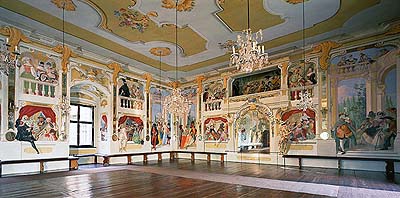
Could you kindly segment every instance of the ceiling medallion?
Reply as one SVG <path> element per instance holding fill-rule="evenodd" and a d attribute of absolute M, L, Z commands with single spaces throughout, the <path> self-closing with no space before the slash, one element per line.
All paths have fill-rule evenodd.
<path fill-rule="evenodd" d="M 63 9 L 63 6 L 65 10 L 70 11 L 74 11 L 76 10 L 76 6 L 72 0 L 52 0 L 50 1 L 58 7 L 58 8 Z"/>
<path fill-rule="evenodd" d="M 174 9 L 175 7 L 177 11 L 190 11 L 194 8 L 193 7 L 195 4 L 194 0 L 162 0 L 162 7 L 169 9 Z"/>
<path fill-rule="evenodd" d="M 171 52 L 170 48 L 166 47 L 156 47 L 152 48 L 148 51 L 152 54 L 156 56 L 167 56 L 171 54 Z"/>
<path fill-rule="evenodd" d="M 247 2 L 247 24 L 248 28 L 242 31 L 241 35 L 238 35 L 236 43 L 239 48 L 237 52 L 234 45 L 232 48 L 232 54 L 230 60 L 230 66 L 234 66 L 240 71 L 248 73 L 262 68 L 268 63 L 268 55 L 265 51 L 264 46 L 257 45 L 263 41 L 262 34 L 261 28 L 254 36 L 250 28 L 250 22 L 249 18 L 250 14 L 249 5 L 249 0 Z"/>
<path fill-rule="evenodd" d="M 285 2 L 289 3 L 290 4 L 296 4 L 303 3 L 303 1 L 305 2 L 309 0 L 285 0 Z"/>

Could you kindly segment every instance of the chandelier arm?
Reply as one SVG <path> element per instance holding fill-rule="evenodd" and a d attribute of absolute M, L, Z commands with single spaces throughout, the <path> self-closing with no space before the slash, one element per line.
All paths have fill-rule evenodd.
<path fill-rule="evenodd" d="M 179 80 L 178 79 L 177 71 L 178 63 L 178 42 L 177 44 L 178 36 L 178 23 L 177 25 L 178 17 L 178 0 L 176 0 L 175 15 L 176 22 L 175 27 L 175 43 L 176 47 L 175 52 L 175 61 L 176 65 L 175 70 L 175 81 Z"/>
<path fill-rule="evenodd" d="M 247 29 L 250 30 L 250 11 L 249 0 L 247 0 Z"/>

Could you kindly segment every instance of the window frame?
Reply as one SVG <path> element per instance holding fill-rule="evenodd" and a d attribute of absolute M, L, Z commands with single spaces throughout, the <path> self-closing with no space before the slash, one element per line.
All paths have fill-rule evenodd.
<path fill-rule="evenodd" d="M 69 145 L 70 148 L 95 148 L 94 143 L 94 134 L 95 136 L 94 130 L 95 126 L 94 125 L 94 112 L 95 106 L 86 105 L 80 104 L 71 104 L 71 106 L 77 106 L 78 108 L 76 121 L 71 119 L 70 118 L 70 123 L 76 123 L 77 125 L 77 145 Z M 92 134 L 91 145 L 80 145 L 80 124 L 91 124 L 92 126 Z M 80 121 L 80 107 L 90 107 L 92 110 L 92 120 L 91 122 L 87 121 Z"/>

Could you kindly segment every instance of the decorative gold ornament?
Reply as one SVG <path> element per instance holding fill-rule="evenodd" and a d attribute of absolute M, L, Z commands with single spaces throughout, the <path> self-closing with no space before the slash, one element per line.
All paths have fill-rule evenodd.
<path fill-rule="evenodd" d="M 106 99 L 103 99 L 100 104 L 102 106 L 100 107 L 104 107 L 103 108 L 107 106 L 108 103 Z"/>
<path fill-rule="evenodd" d="M 5 27 L 1 27 L 0 30 L 0 34 L 4 35 L 9 37 L 8 40 L 9 49 L 15 49 L 16 45 L 17 47 L 21 41 L 25 42 L 26 43 L 31 43 L 30 39 L 25 36 L 20 30 L 14 27 L 11 27 L 7 26 Z M 12 54 L 11 57 L 14 58 L 15 54 Z"/>
<path fill-rule="evenodd" d="M 108 68 L 113 70 L 113 83 L 115 87 L 117 84 L 117 80 L 119 73 L 123 72 L 123 70 L 120 64 L 119 64 L 115 62 L 111 63 L 107 65 Z"/>
<path fill-rule="evenodd" d="M 73 2 L 72 0 L 51 0 L 52 3 L 55 4 L 58 8 L 63 9 L 63 6 L 65 10 L 70 11 L 74 11 L 76 10 L 76 6 Z"/>
<path fill-rule="evenodd" d="M 156 48 L 152 48 L 148 51 L 152 54 L 156 56 L 167 56 L 171 54 L 171 52 L 170 48 L 166 47 L 154 47 Z"/>
<path fill-rule="evenodd" d="M 328 62 L 330 58 L 330 54 L 331 50 L 339 47 L 343 45 L 342 44 L 332 41 L 325 41 L 313 47 L 313 49 L 311 53 L 321 53 L 319 60 L 319 62 L 321 69 L 326 70 L 327 70 L 328 66 Z"/>
<path fill-rule="evenodd" d="M 292 4 L 296 4 L 303 3 L 303 1 L 306 2 L 309 0 L 285 0 L 285 2 Z"/>
<path fill-rule="evenodd" d="M 62 69 L 63 73 L 66 73 L 68 70 L 69 58 L 71 57 L 75 58 L 79 56 L 78 55 L 72 52 L 72 51 L 68 46 L 58 45 L 57 46 L 52 48 L 52 50 L 58 53 L 62 54 L 62 62 L 61 60 Z"/>
<path fill-rule="evenodd" d="M 142 75 L 142 78 L 146 80 L 145 92 L 148 93 L 149 93 L 150 89 L 150 87 L 152 79 L 153 79 L 151 74 L 150 73 L 146 73 Z"/>
<path fill-rule="evenodd" d="M 195 4 L 194 0 L 182 0 L 178 1 L 177 6 L 175 0 L 162 0 L 162 7 L 169 9 L 177 9 L 177 11 L 190 11 L 194 8 L 193 7 Z"/>
<path fill-rule="evenodd" d="M 386 35 L 392 35 L 400 33 L 400 23 L 397 23 L 397 24 L 390 26 L 388 30 L 385 34 Z"/>
<path fill-rule="evenodd" d="M 202 89 L 202 82 L 207 78 L 203 75 L 199 76 L 197 76 L 195 80 L 195 83 L 196 81 L 198 87 L 197 90 L 198 94 L 201 94 L 203 90 Z"/>

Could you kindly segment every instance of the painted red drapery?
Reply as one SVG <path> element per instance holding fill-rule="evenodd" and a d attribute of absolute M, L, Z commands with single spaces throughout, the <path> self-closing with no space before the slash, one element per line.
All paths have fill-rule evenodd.
<path fill-rule="evenodd" d="M 123 116 L 119 119 L 118 124 L 120 125 L 124 123 L 125 123 L 125 122 L 128 118 L 139 124 L 139 125 L 143 125 L 143 120 L 142 122 L 141 118 L 134 116 Z"/>
<path fill-rule="evenodd" d="M 29 105 L 25 105 L 27 106 L 22 107 L 19 112 L 19 119 L 20 119 L 25 115 L 29 117 L 30 117 L 35 114 L 39 112 L 42 112 L 46 118 L 50 118 L 53 123 L 57 122 L 56 121 L 56 115 L 53 110 L 49 107 L 45 107 Z"/>
<path fill-rule="evenodd" d="M 294 114 L 301 113 L 302 113 L 302 110 L 296 109 L 292 110 L 289 110 L 291 111 L 285 112 L 282 116 L 282 120 L 285 121 L 291 116 Z M 307 109 L 305 113 L 306 113 L 306 115 L 313 119 L 315 118 L 315 112 L 313 110 L 309 109 Z"/>

